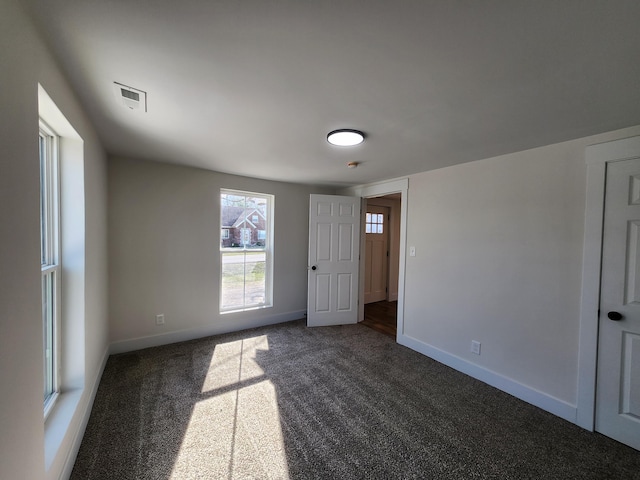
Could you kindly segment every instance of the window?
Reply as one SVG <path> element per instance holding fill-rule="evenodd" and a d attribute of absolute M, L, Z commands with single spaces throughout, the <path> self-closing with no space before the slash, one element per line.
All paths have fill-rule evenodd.
<path fill-rule="evenodd" d="M 366 213 L 366 233 L 379 234 L 383 234 L 384 215 L 375 213 Z"/>
<path fill-rule="evenodd" d="M 229 239 L 229 229 L 221 229 L 221 238 L 224 239 Z"/>
<path fill-rule="evenodd" d="M 85 392 L 86 340 L 85 319 L 88 311 L 85 307 L 85 241 L 86 237 L 85 220 L 93 212 L 86 209 L 84 142 L 42 86 L 38 84 L 38 114 L 41 122 L 38 139 L 40 149 L 41 191 L 41 257 L 43 352 L 44 386 L 44 454 L 50 474 L 68 437 L 74 430 L 74 419 L 84 411 L 82 401 Z"/>
<path fill-rule="evenodd" d="M 221 277 L 220 312 L 240 311 L 255 308 L 272 306 L 271 286 L 272 268 L 272 255 L 273 195 L 225 190 L 221 190 L 221 230 L 227 234 L 222 234 L 220 243 Z"/>
<path fill-rule="evenodd" d="M 44 408 L 46 416 L 54 404 L 59 391 L 57 374 L 58 360 L 58 331 L 60 312 L 60 276 L 61 270 L 60 259 L 59 236 L 60 227 L 59 216 L 60 193 L 59 186 L 58 137 L 45 123 L 41 121 L 39 138 L 40 178 L 40 216 L 41 238 L 42 305 L 44 369 Z"/>

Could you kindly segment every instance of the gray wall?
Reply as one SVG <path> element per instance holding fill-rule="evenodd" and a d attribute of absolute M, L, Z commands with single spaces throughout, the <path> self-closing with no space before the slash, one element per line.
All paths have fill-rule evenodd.
<path fill-rule="evenodd" d="M 0 1 L 0 226 L 0 383 L 5 387 L 0 398 L 0 479 L 57 479 L 73 449 L 110 340 L 124 349 L 145 343 L 139 339 L 161 342 L 285 320 L 306 309 L 308 202 L 309 193 L 333 193 L 324 189 L 224 175 L 195 169 L 122 159 L 109 160 L 109 296 L 110 338 L 107 320 L 107 163 L 99 141 L 68 84 L 17 0 Z M 588 144 L 640 134 L 640 127 L 411 176 L 408 200 L 408 244 L 417 246 L 417 257 L 407 257 L 405 289 L 405 334 L 419 344 L 503 377 L 571 406 L 576 402 L 580 286 L 585 190 L 584 148 Z M 42 417 L 42 331 L 40 311 L 38 130 L 37 83 L 41 83 L 84 141 L 85 227 L 84 388 L 78 408 L 45 465 L 45 427 Z M 274 308 L 235 314 L 218 315 L 218 215 L 217 196 L 221 187 L 275 194 L 276 233 Z M 468 351 L 471 339 L 482 341 L 482 356 L 474 356 Z M 165 313 L 167 324 L 160 329 L 153 323 L 156 313 Z"/>
<path fill-rule="evenodd" d="M 0 272 L 0 383 L 3 387 L 0 397 L 0 479 L 27 479 L 58 478 L 80 430 L 92 388 L 100 372 L 107 348 L 106 203 L 106 159 L 96 135 L 71 90 L 20 4 L 14 0 L 3 0 L 0 5 L 0 127 Z M 84 387 L 77 410 L 73 412 L 68 428 L 62 429 L 55 450 L 49 449 L 46 469 L 44 452 L 45 432 L 43 417 L 43 369 L 39 235 L 38 102 L 38 82 L 42 85 L 84 141 L 84 180 L 86 189 L 85 222 L 86 227 L 84 273 L 85 288 L 84 333 Z"/>
<path fill-rule="evenodd" d="M 557 401 L 559 410 L 571 416 L 577 400 L 579 323 L 585 207 L 586 170 L 585 149 L 587 145 L 640 134 L 640 126 L 619 131 L 414 175 L 409 179 L 407 246 L 416 246 L 416 256 L 406 258 L 406 276 L 404 332 L 417 348 L 464 370 L 479 373 L 480 378 L 491 378 L 524 386 L 535 397 L 539 392 L 549 400 L 541 402 L 545 407 Z M 481 356 L 470 353 L 472 339 L 482 342 Z"/>
<path fill-rule="evenodd" d="M 124 351 L 152 345 L 294 319 L 301 318 L 306 309 L 309 193 L 330 193 L 325 189 L 223 174 L 194 168 L 112 157 L 109 161 L 109 248 L 110 320 L 113 351 Z M 219 196 L 221 187 L 275 195 L 274 264 L 273 307 L 235 313 L 219 314 L 219 255 L 220 215 Z M 155 316 L 161 313 L 165 315 L 165 326 L 155 326 Z"/>

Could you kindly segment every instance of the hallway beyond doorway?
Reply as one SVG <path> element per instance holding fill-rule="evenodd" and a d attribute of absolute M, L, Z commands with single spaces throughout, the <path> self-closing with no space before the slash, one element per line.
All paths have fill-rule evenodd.
<path fill-rule="evenodd" d="M 360 323 L 379 332 L 392 337 L 395 339 L 397 332 L 397 301 L 380 301 L 371 303 L 365 304 L 364 309 L 364 320 Z"/>

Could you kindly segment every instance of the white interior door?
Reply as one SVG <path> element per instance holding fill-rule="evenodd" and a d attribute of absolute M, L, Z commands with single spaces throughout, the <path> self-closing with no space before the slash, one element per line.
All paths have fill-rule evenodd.
<path fill-rule="evenodd" d="M 364 302 L 369 303 L 385 300 L 387 299 L 388 275 L 388 262 L 389 208 L 384 206 L 368 205 L 366 211 L 365 220 L 366 224 L 365 229 L 365 279 Z"/>
<path fill-rule="evenodd" d="M 596 430 L 636 449 L 640 449 L 640 158 L 609 163 L 607 169 L 602 266 L 602 276 L 599 323 L 596 407 Z"/>
<path fill-rule="evenodd" d="M 322 326 L 357 323 L 358 303 L 358 286 L 360 235 L 360 198 L 328 195 L 310 195 L 308 297 L 307 326 Z"/>

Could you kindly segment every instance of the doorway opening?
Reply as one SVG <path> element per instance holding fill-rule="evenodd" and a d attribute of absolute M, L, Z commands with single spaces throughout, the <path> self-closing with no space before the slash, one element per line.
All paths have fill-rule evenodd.
<path fill-rule="evenodd" d="M 377 197 L 365 199 L 364 226 L 364 317 L 362 324 L 396 339 L 397 333 L 397 318 L 400 252 L 401 193 L 394 193 Z"/>
<path fill-rule="evenodd" d="M 397 301 L 384 301 L 373 302 L 365 305 L 364 309 L 365 313 L 365 318 L 361 323 L 366 326 L 395 339 L 397 335 Z"/>

